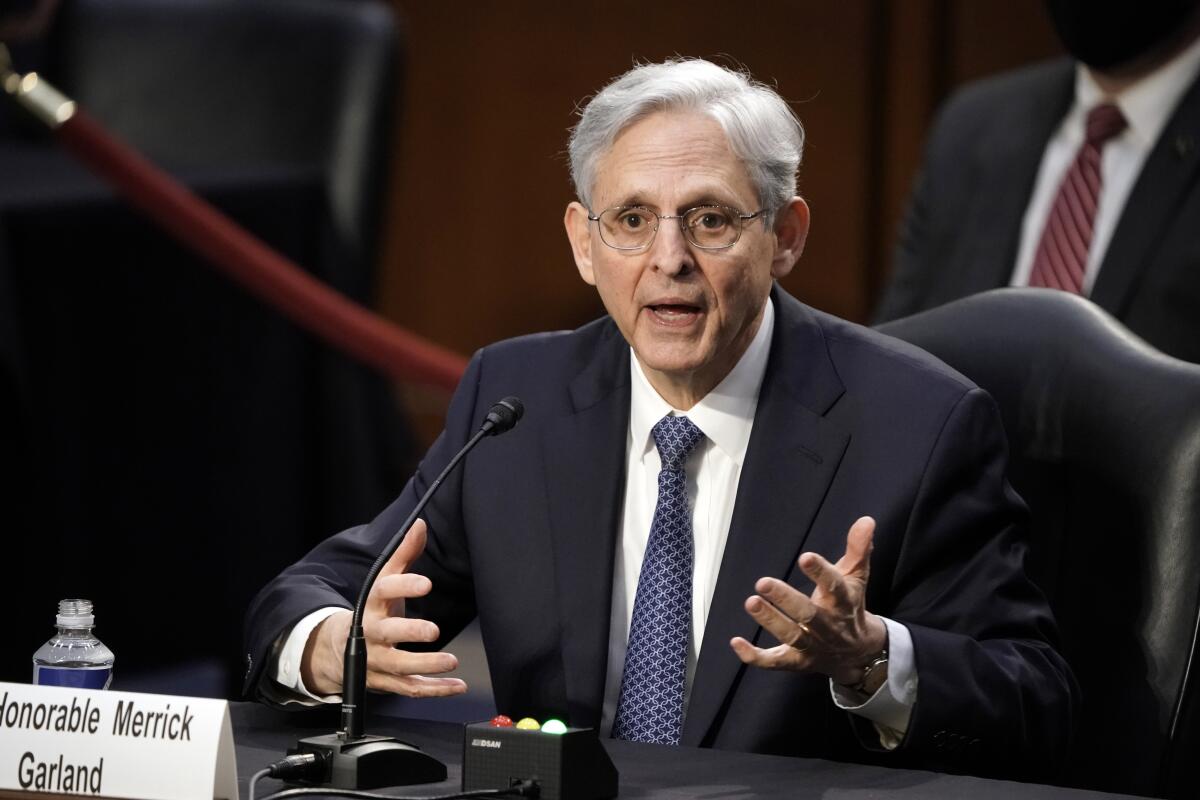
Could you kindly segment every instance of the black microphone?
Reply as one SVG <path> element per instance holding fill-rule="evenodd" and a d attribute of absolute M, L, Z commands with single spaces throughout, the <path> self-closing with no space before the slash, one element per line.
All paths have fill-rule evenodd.
<path fill-rule="evenodd" d="M 514 427 L 523 416 L 524 410 L 522 401 L 517 397 L 509 396 L 496 403 L 489 411 L 480 430 L 494 436 L 507 431 Z"/>
<path fill-rule="evenodd" d="M 295 754 L 313 753 L 323 763 L 323 773 L 311 782 L 343 788 L 366 789 L 446 780 L 446 770 L 443 764 L 417 748 L 391 737 L 364 734 L 363 725 L 365 714 L 367 655 L 362 619 L 369 592 L 379 574 L 443 481 L 482 438 L 501 434 L 513 428 L 524 414 L 524 405 L 518 397 L 509 396 L 492 406 L 480 428 L 451 460 L 432 483 L 372 565 L 363 583 L 354 609 L 350 631 L 344 651 L 341 726 L 339 733 L 303 739 L 289 752 Z"/>

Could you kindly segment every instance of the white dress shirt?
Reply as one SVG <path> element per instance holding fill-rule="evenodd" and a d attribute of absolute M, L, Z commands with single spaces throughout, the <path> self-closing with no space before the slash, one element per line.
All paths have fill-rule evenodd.
<path fill-rule="evenodd" d="M 618 704 L 632 613 L 643 559 L 657 501 L 660 458 L 650 429 L 667 414 L 686 415 L 706 436 L 685 461 L 688 499 L 691 505 L 694 548 L 691 639 L 687 661 L 684 696 L 685 712 L 730 526 L 739 483 L 770 350 L 774 321 L 774 306 L 768 300 L 758 332 L 733 370 L 703 399 L 686 412 L 671 407 L 651 385 L 631 350 L 631 403 L 627 438 L 626 487 L 614 569 L 608 664 L 601 729 L 602 735 L 609 736 Z M 869 699 L 830 682 L 835 703 L 870 720 L 879 728 L 883 746 L 894 747 L 904 735 L 917 691 L 910 635 L 905 627 L 886 619 L 889 635 L 889 678 L 884 687 Z"/>
<path fill-rule="evenodd" d="M 1136 179 L 1180 99 L 1200 70 L 1200 43 L 1199 39 L 1168 63 L 1112 98 L 1106 97 L 1085 65 L 1077 65 L 1074 103 L 1045 148 L 1034 189 L 1023 220 L 1017 260 L 1010 285 L 1028 286 L 1034 257 L 1048 217 L 1062 181 L 1084 141 L 1087 114 L 1095 105 L 1114 101 L 1127 121 L 1128 127 L 1104 145 L 1101 164 L 1102 186 L 1095 218 L 1083 285 L 1083 295 L 1090 295 L 1106 251 Z"/>
<path fill-rule="evenodd" d="M 620 690 L 634 599 L 657 499 L 657 481 L 661 462 L 651 434 L 652 426 L 669 413 L 685 414 L 706 436 L 685 462 L 688 495 L 692 512 L 694 543 L 693 601 L 692 626 L 685 685 L 685 710 L 725 547 L 738 487 L 769 354 L 775 311 L 768 300 L 758 332 L 735 367 L 718 386 L 685 413 L 672 408 L 652 387 L 631 351 L 631 404 L 627 436 L 626 487 L 614 569 L 608 663 L 601 730 L 604 737 L 610 735 Z M 906 627 L 885 618 L 889 639 L 888 681 L 869 698 L 830 682 L 832 698 L 838 706 L 874 722 L 883 746 L 891 749 L 900 743 L 916 700 L 917 680 L 911 637 Z M 315 696 L 306 689 L 299 673 L 299 661 L 310 633 L 323 619 L 341 609 L 330 607 L 317 610 L 301 620 L 278 644 L 271 655 L 261 687 L 267 696 L 279 703 L 341 702 L 340 696 Z M 504 711 L 520 714 L 519 708 Z"/>

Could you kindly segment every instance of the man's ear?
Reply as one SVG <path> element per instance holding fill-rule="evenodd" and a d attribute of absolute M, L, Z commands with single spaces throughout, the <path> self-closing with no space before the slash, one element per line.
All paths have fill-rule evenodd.
<path fill-rule="evenodd" d="M 780 279 L 789 273 L 803 251 L 809 229 L 810 217 L 809 208 L 804 200 L 797 196 L 775 214 L 774 231 L 776 238 L 776 249 L 771 268 L 772 276 L 776 279 Z"/>
<path fill-rule="evenodd" d="M 580 202 L 572 202 L 567 206 L 564 218 L 564 224 L 578 270 L 583 280 L 594 287 L 596 283 L 592 267 L 591 246 L 592 248 L 591 228 L 587 210 Z"/>

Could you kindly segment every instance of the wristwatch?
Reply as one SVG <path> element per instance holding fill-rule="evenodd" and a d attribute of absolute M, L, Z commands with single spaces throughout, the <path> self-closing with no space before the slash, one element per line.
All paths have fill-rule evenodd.
<path fill-rule="evenodd" d="M 887 680 L 888 651 L 884 649 L 867 664 L 858 683 L 850 687 L 854 691 L 870 696 L 874 694 Z"/>

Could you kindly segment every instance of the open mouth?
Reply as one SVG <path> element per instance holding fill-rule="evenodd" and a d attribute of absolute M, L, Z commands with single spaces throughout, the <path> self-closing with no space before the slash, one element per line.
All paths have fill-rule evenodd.
<path fill-rule="evenodd" d="M 678 303 L 665 303 L 661 304 L 654 304 L 647 306 L 648 310 L 661 322 L 669 324 L 686 324 L 697 318 L 701 312 L 700 308 L 694 305 Z"/>

